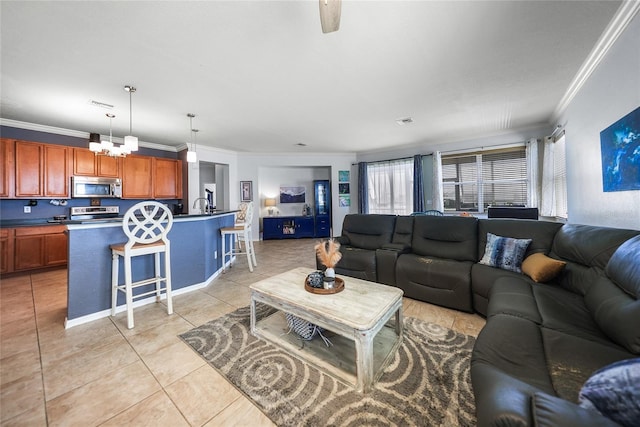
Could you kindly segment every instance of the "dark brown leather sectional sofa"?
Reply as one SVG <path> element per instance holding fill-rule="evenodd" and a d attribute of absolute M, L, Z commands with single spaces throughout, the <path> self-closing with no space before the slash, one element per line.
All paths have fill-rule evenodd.
<path fill-rule="evenodd" d="M 619 360 L 637 358 L 640 354 L 640 231 L 519 219 L 478 219 L 470 217 L 403 216 L 354 214 L 345 216 L 342 235 L 338 239 L 343 257 L 336 267 L 337 273 L 396 286 L 404 290 L 405 296 L 464 311 L 475 311 L 487 317 L 487 322 L 477 339 L 472 358 L 471 373 L 479 426 L 580 425 L 617 425 L 612 421 L 577 405 L 579 389 L 594 371 Z M 532 239 L 524 257 L 537 252 L 567 263 L 564 270 L 548 283 L 537 283 L 523 274 L 479 264 L 485 249 L 487 232 L 506 237 Z"/>

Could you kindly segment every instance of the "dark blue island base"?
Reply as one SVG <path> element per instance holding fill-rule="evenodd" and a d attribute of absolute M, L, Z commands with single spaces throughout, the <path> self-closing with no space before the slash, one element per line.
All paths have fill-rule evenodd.
<path fill-rule="evenodd" d="M 122 221 L 68 225 L 68 306 L 65 327 L 70 327 L 109 316 L 111 307 L 111 268 L 112 256 L 108 245 L 126 242 L 127 238 L 122 228 Z M 205 287 L 222 271 L 222 246 L 220 228 L 234 225 L 234 211 L 203 216 L 176 216 L 169 236 L 171 252 L 172 287 L 175 295 Z M 139 280 L 153 276 L 153 255 L 133 258 L 133 280 Z M 155 296 L 139 300 L 135 305 L 144 305 L 155 301 Z M 124 295 L 119 295 L 118 304 L 118 311 L 125 310 Z M 124 282 L 123 267 L 121 263 L 120 268 L 120 283 Z M 136 291 L 142 293 L 152 289 L 149 284 L 149 288 L 142 287 Z"/>

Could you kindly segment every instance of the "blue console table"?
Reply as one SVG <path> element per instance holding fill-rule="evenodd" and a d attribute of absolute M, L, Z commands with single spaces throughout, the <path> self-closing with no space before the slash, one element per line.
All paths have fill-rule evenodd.
<path fill-rule="evenodd" d="M 286 217 L 263 217 L 263 240 L 276 239 L 299 238 L 313 238 L 315 224 L 314 217 L 310 216 L 292 216 Z"/>

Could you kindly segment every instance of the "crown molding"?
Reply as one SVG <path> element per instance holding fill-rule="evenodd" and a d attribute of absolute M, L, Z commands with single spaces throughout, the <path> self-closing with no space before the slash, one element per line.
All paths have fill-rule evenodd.
<path fill-rule="evenodd" d="M 583 63 L 578 72 L 570 84 L 553 113 L 551 117 L 552 122 L 557 121 L 597 67 L 619 37 L 624 31 L 640 9 L 640 1 L 636 0 L 625 0 L 621 5 L 592 50 Z"/>
<path fill-rule="evenodd" d="M 354 157 L 358 154 L 354 152 L 293 152 L 263 152 L 239 152 L 237 153 L 239 157 L 281 157 L 285 156 L 289 158 L 302 158 L 317 157 L 332 158 L 330 157 L 341 158 Z"/>
<path fill-rule="evenodd" d="M 0 118 L 0 125 L 5 126 L 28 130 L 50 133 L 67 136 L 80 138 L 87 139 L 89 138 L 89 132 L 80 131 L 67 129 L 44 125 L 13 120 L 9 119 Z"/>
<path fill-rule="evenodd" d="M 86 139 L 89 140 L 89 132 L 80 131 L 38 124 L 19 121 L 8 119 L 0 118 L 0 125 L 9 127 L 55 134 Z M 178 147 L 142 141 L 139 141 L 139 146 L 141 147 L 163 151 L 178 152 Z M 124 138 L 112 137 L 113 141 L 120 144 L 124 143 Z"/>
<path fill-rule="evenodd" d="M 214 147 L 206 145 L 200 144 L 195 144 L 197 152 L 204 151 L 212 153 L 225 154 L 238 156 L 239 152 L 222 148 Z"/>

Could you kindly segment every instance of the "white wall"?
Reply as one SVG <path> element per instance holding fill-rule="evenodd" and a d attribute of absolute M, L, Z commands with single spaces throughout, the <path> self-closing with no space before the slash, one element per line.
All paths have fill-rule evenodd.
<path fill-rule="evenodd" d="M 600 138 L 600 132 L 632 111 L 640 106 L 640 15 L 637 15 L 621 35 L 567 108 L 559 123 L 566 123 L 567 179 L 569 221 L 575 223 L 608 226 L 619 228 L 640 229 L 640 191 L 603 192 Z"/>
<path fill-rule="evenodd" d="M 262 215 L 267 215 L 264 206 L 264 199 L 267 191 L 278 190 L 280 184 L 295 184 L 299 177 L 305 183 L 310 182 L 307 188 L 307 193 L 313 190 L 311 182 L 315 179 L 330 179 L 332 187 L 332 235 L 340 235 L 345 214 L 357 212 L 357 201 L 354 197 L 354 183 L 352 171 L 352 199 L 350 207 L 338 207 L 338 170 L 351 170 L 351 164 L 355 162 L 355 153 L 327 154 L 310 153 L 306 154 L 265 154 L 239 153 L 237 174 L 235 178 L 231 178 L 231 193 L 239 193 L 239 181 L 253 181 L 253 204 Z M 259 216 L 255 215 L 253 222 L 254 230 L 259 230 Z M 283 205 L 278 205 L 282 215 L 288 214 L 290 208 L 283 208 Z M 290 213 L 296 215 L 300 213 L 296 211 Z M 302 205 L 295 204 L 300 209 Z M 308 199 L 313 200 L 312 194 Z M 268 173 L 273 171 L 274 175 Z"/>
<path fill-rule="evenodd" d="M 194 163 L 185 163 L 187 169 L 188 181 L 188 199 L 184 200 L 185 206 L 190 214 L 199 214 L 199 209 L 193 209 L 193 203 L 195 199 L 201 196 L 200 177 L 200 168 L 199 161 L 229 165 L 229 182 L 233 183 L 238 181 L 237 174 L 238 154 L 234 152 L 202 146 L 197 146 L 197 154 L 198 162 Z M 231 208 L 235 208 L 239 203 L 239 192 L 229 192 L 228 193 L 229 200 L 227 205 Z M 225 183 L 220 186 L 216 186 L 217 193 L 222 195 L 217 198 L 225 197 L 224 203 L 227 204 L 226 195 L 227 191 Z"/>
<path fill-rule="evenodd" d="M 265 199 L 271 197 L 276 199 L 276 205 L 275 209 L 279 216 L 297 216 L 302 214 L 302 209 L 306 203 L 313 209 L 315 204 L 314 195 L 313 180 L 330 179 L 331 172 L 331 168 L 327 166 L 305 167 L 299 167 L 261 166 L 259 172 L 259 186 L 254 203 L 254 207 L 261 217 L 268 216 L 268 209 L 264 205 Z M 279 201 L 279 189 L 281 185 L 290 186 L 304 186 L 306 189 L 306 200 L 302 203 L 293 203 L 281 204 Z"/>

